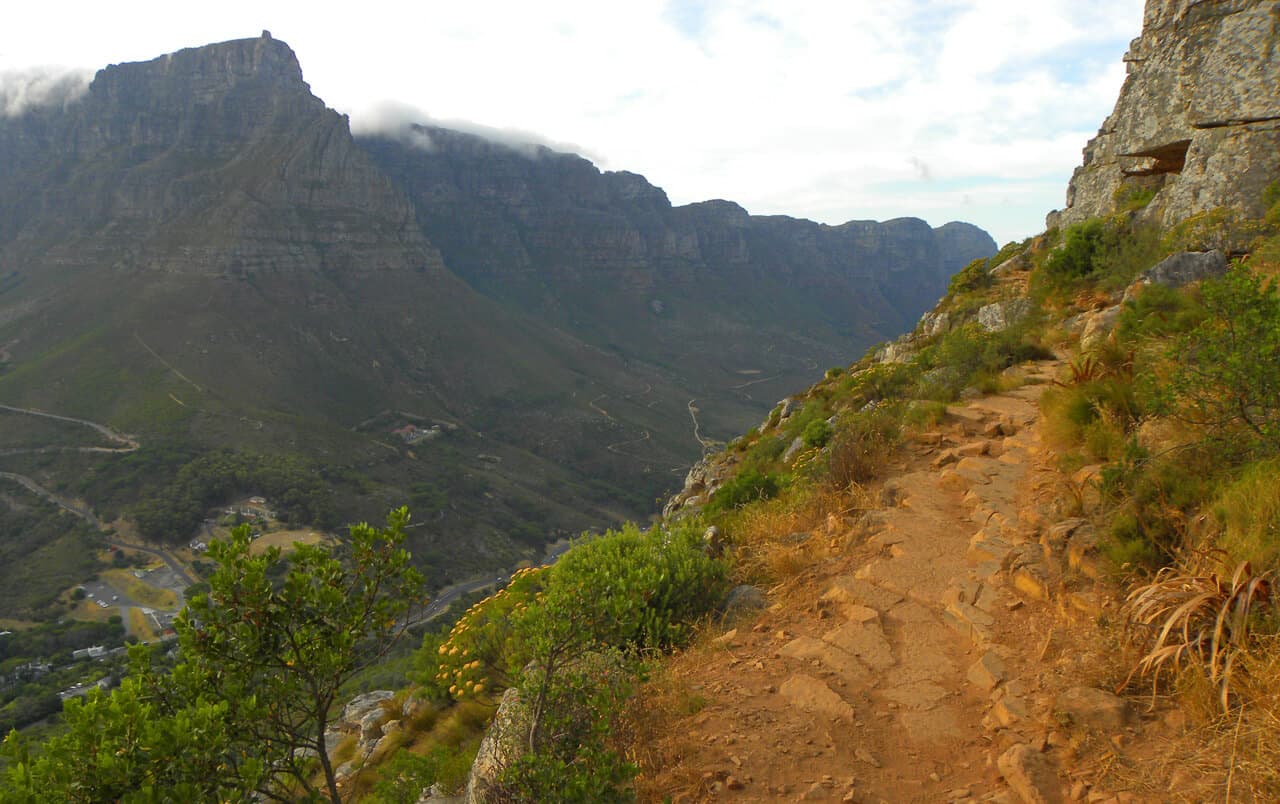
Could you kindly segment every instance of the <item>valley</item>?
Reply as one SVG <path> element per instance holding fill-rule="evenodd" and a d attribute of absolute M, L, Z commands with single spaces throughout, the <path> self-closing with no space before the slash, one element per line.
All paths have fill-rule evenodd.
<path fill-rule="evenodd" d="M 102 69 L 79 103 L 0 118 L 0 322 L 5 355 L 0 386 L 0 469 L 105 522 L 127 522 L 145 543 L 181 546 L 199 535 L 205 512 L 246 494 L 268 492 L 291 525 L 333 533 L 407 502 L 416 513 L 410 548 L 435 587 L 540 556 L 547 543 L 626 520 L 649 518 L 694 460 L 757 420 L 781 395 L 911 324 L 967 260 L 995 252 L 990 236 L 966 223 L 932 227 L 917 218 L 826 226 L 793 218 L 752 216 L 729 200 L 677 206 L 637 173 L 603 171 L 577 154 L 512 145 L 432 125 L 409 124 L 422 149 L 395 135 L 353 135 L 346 120 L 313 95 L 289 46 L 265 34 Z M 55 428 L 93 422 L 98 443 L 42 441 L 33 423 Z M 48 593 L 4 614 L 39 619 L 56 616 Z M 55 411 L 32 420 L 18 411 Z"/>

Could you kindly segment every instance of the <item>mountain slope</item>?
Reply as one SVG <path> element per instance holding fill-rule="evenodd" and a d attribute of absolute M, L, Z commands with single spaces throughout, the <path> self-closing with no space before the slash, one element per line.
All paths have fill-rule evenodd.
<path fill-rule="evenodd" d="M 781 391 L 812 378 L 816 369 L 844 362 L 890 332 L 905 331 L 943 290 L 949 277 L 972 259 L 994 253 L 995 243 L 975 226 L 953 223 L 934 231 L 921 220 L 855 221 L 834 227 L 781 216 L 754 217 L 732 202 L 716 200 L 674 208 L 663 192 L 634 173 L 600 171 L 584 158 L 539 147 L 514 147 L 439 127 L 413 126 L 400 137 L 363 137 L 359 142 L 413 201 L 423 233 L 439 246 L 449 267 L 484 294 L 625 357 L 668 367 L 709 394 L 707 410 L 730 400 L 725 387 L 763 379 L 753 398 L 766 405 Z"/>
<path fill-rule="evenodd" d="M 943 243 L 967 254 L 994 248 L 977 230 L 954 223 L 935 233 L 919 220 L 831 227 L 787 219 L 754 219 L 725 201 L 672 209 L 661 192 L 632 174 L 602 174 L 579 156 L 545 153 L 534 158 L 453 132 L 431 134 L 459 146 L 436 153 L 353 139 L 346 120 L 310 92 L 293 51 L 265 33 L 260 37 L 183 50 L 148 62 L 106 67 L 79 100 L 0 120 L 0 397 L 8 403 L 102 421 L 139 435 L 142 451 L 85 466 L 82 456 L 8 457 L 15 470 L 41 472 L 41 480 L 118 516 L 142 496 L 157 502 L 186 493 L 172 486 L 179 467 L 214 449 L 302 457 L 336 494 L 337 520 L 375 517 L 406 500 L 426 507 L 414 552 L 446 567 L 508 562 L 557 535 L 627 516 L 643 516 L 702 448 L 693 435 L 721 435 L 744 428 L 773 402 L 775 383 L 813 379 L 827 363 L 845 362 L 878 332 L 899 330 L 915 317 L 921 288 L 935 287 L 963 258 L 940 256 Z M 407 445 L 391 430 L 436 422 L 441 436 Z M 197 512 L 189 505 L 162 536 L 183 540 Z"/>

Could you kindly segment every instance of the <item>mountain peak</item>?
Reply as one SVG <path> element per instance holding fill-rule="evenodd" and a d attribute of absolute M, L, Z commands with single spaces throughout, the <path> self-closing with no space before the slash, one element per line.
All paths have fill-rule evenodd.
<path fill-rule="evenodd" d="M 91 92 L 118 98 L 127 97 L 139 89 L 162 82 L 171 83 L 196 97 L 247 82 L 281 88 L 310 90 L 303 79 L 301 67 L 293 50 L 284 42 L 274 38 L 265 29 L 260 36 L 183 49 L 148 61 L 116 64 L 98 71 L 91 86 Z"/>

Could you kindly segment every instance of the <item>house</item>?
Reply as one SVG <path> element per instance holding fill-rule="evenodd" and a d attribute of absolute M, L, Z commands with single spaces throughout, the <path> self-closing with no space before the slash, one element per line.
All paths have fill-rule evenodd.
<path fill-rule="evenodd" d="M 97 645 L 86 648 L 73 651 L 72 656 L 75 660 L 84 658 L 97 659 L 103 657 L 106 653 L 105 647 L 101 645 Z"/>

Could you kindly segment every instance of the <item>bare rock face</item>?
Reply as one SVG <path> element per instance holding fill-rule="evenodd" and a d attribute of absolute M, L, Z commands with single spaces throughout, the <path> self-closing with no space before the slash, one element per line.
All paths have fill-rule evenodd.
<path fill-rule="evenodd" d="M 1075 171 L 1067 192 L 1067 208 L 1048 215 L 1047 227 L 1062 226 L 1111 213 L 1128 193 L 1156 191 L 1146 214 L 1166 226 L 1220 206 L 1234 208 L 1253 218 L 1260 215 L 1263 189 L 1280 175 L 1280 40 L 1275 4 L 1267 0 L 1147 0 L 1142 35 L 1133 41 L 1125 58 L 1129 73 L 1114 110 L 1084 150 L 1084 163 Z"/>

